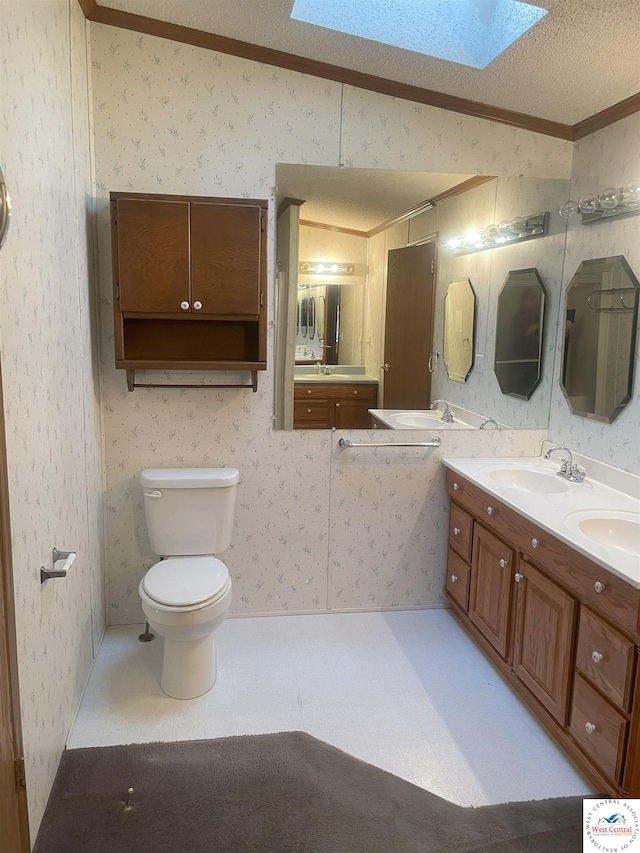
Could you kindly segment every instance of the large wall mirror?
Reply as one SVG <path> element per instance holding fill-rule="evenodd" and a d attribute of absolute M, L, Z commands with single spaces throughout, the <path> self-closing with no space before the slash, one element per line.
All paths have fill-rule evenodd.
<path fill-rule="evenodd" d="M 466 278 L 451 282 L 446 292 L 444 310 L 444 341 L 443 358 L 449 379 L 461 383 L 465 383 L 473 366 L 474 356 L 475 322 L 475 309 L 476 297 L 470 280 Z"/>
<path fill-rule="evenodd" d="M 545 377 L 534 403 L 501 395 L 492 371 L 482 366 L 493 362 L 498 295 L 508 269 L 537 266 L 553 289 L 548 301 L 557 321 L 565 230 L 562 218 L 554 214 L 568 194 L 568 181 L 512 177 L 497 178 L 455 173 L 428 173 L 279 164 L 277 170 L 278 225 L 277 230 L 278 290 L 276 320 L 276 428 L 294 429 L 294 413 L 299 415 L 298 429 L 371 428 L 374 424 L 368 409 L 427 411 L 434 398 L 447 399 L 461 428 L 477 427 L 490 417 L 511 428 L 546 428 L 549 416 L 551 377 Z M 458 257 L 442 247 L 451 237 L 481 226 L 541 210 L 552 211 L 549 236 L 539 240 Z M 445 303 L 449 284 L 463 280 L 467 296 L 475 294 L 473 313 L 456 307 L 450 327 L 454 332 L 445 343 Z M 446 357 L 429 367 L 430 353 L 446 351 Z M 455 349 L 465 360 L 455 364 Z M 409 418 L 405 423 L 416 424 L 422 419 Z M 423 417 L 426 429 L 432 422 Z"/>
<path fill-rule="evenodd" d="M 561 386 L 572 413 L 610 424 L 631 399 L 633 391 L 638 315 L 639 282 L 623 255 L 583 261 L 572 278 L 567 289 L 564 317 L 564 340 L 561 379 Z"/>
<path fill-rule="evenodd" d="M 521 270 L 511 270 L 498 297 L 494 370 L 502 393 L 527 401 L 540 382 L 542 365 L 542 350 L 546 292 L 537 268 Z"/>

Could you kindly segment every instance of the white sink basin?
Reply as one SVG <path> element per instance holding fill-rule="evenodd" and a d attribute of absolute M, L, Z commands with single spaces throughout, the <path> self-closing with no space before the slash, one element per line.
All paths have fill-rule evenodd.
<path fill-rule="evenodd" d="M 595 543 L 620 550 L 627 553 L 640 556 L 640 513 L 609 510 L 584 510 L 571 513 L 564 519 L 568 526 L 578 530 L 586 537 Z"/>
<path fill-rule="evenodd" d="M 568 491 L 570 486 L 556 475 L 555 473 L 535 470 L 530 468 L 520 467 L 498 467 L 489 468 L 484 471 L 493 482 L 506 488 L 543 495 L 558 494 Z"/>

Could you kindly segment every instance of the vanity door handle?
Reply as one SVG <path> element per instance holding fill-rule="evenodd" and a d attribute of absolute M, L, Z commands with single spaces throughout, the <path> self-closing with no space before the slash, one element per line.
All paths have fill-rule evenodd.
<path fill-rule="evenodd" d="M 338 401 L 335 405 L 335 407 L 340 407 L 340 403 Z"/>
<path fill-rule="evenodd" d="M 184 300 L 186 301 L 182 301 L 180 305 L 181 309 L 185 311 L 189 309 L 190 305 L 188 301 Z"/>
<path fill-rule="evenodd" d="M 197 310 L 201 310 L 203 306 L 202 307 L 202 302 L 198 301 L 195 301 L 193 304 L 194 309 Z"/>
<path fill-rule="evenodd" d="M 353 393 L 354 395 L 358 395 L 358 390 L 354 390 Z"/>
<path fill-rule="evenodd" d="M 454 482 L 453 485 L 453 489 L 456 491 L 458 491 L 460 488 L 459 484 L 456 482 Z"/>
<path fill-rule="evenodd" d="M 493 515 L 494 511 L 493 507 L 489 506 L 488 506 L 486 511 L 488 515 Z"/>
<path fill-rule="evenodd" d="M 503 558 L 504 559 L 500 559 L 499 564 L 501 568 L 505 568 L 508 564 L 508 562 L 507 560 Z"/>
<path fill-rule="evenodd" d="M 517 583 L 520 583 L 523 579 L 524 576 L 520 573 L 516 572 L 518 573 L 515 573 L 514 578 Z"/>
<path fill-rule="evenodd" d="M 460 534 L 461 530 L 459 527 L 455 527 L 454 526 L 453 531 L 454 536 L 458 536 Z"/>
<path fill-rule="evenodd" d="M 603 655 L 600 653 L 594 650 L 591 655 L 593 662 L 597 664 L 603 660 Z"/>
<path fill-rule="evenodd" d="M 458 578 L 459 577 L 454 574 L 453 573 L 450 577 L 452 583 L 453 583 L 457 582 Z"/>
<path fill-rule="evenodd" d="M 596 726 L 590 722 L 586 722 L 585 727 L 586 733 L 590 734 L 594 733 L 596 730 Z"/>

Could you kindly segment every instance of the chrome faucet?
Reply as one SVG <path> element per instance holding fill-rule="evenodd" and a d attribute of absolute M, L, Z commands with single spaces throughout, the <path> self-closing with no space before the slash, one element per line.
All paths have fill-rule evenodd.
<path fill-rule="evenodd" d="M 482 422 L 479 428 L 479 429 L 484 430 L 487 425 L 491 423 L 494 424 L 495 429 L 499 429 L 499 426 L 496 420 L 492 418 L 488 418 Z"/>
<path fill-rule="evenodd" d="M 557 451 L 566 451 L 570 458 L 562 460 L 560 470 L 556 473 L 560 476 L 572 482 L 583 482 L 586 475 L 585 469 L 573 463 L 572 452 L 565 446 L 556 445 L 548 450 L 544 455 L 544 459 L 549 460 L 552 454 Z"/>
<path fill-rule="evenodd" d="M 437 399 L 432 401 L 429 408 L 433 409 L 437 408 L 437 404 L 443 403 L 445 407 L 441 420 L 448 423 L 454 423 L 454 419 L 453 415 L 450 410 L 448 405 L 447 400 Z"/>

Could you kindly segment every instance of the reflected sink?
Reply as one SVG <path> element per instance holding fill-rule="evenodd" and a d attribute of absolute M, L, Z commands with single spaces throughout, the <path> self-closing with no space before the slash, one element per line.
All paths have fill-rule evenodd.
<path fill-rule="evenodd" d="M 497 484 L 506 488 L 538 494 L 558 494 L 568 491 L 570 486 L 551 472 L 547 472 L 521 467 L 498 467 L 485 470 L 491 480 Z"/>
<path fill-rule="evenodd" d="M 393 425 L 397 427 L 416 428 L 444 428 L 456 425 L 441 420 L 441 414 L 424 411 L 408 411 L 386 416 L 386 420 Z"/>
<path fill-rule="evenodd" d="M 585 510 L 571 513 L 565 518 L 565 522 L 571 527 L 580 531 L 585 537 L 598 544 L 618 549 L 627 553 L 640 556 L 640 513 L 609 510 Z"/>

